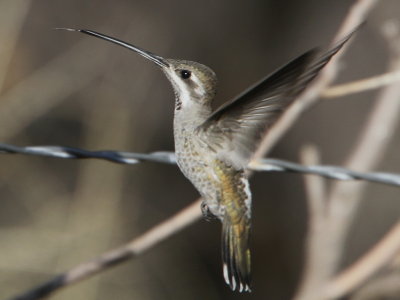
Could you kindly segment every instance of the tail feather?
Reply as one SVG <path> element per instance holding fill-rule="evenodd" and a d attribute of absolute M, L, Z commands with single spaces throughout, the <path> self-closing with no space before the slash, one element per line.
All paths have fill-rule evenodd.
<path fill-rule="evenodd" d="M 222 249 L 223 271 L 225 281 L 234 292 L 237 288 L 239 292 L 251 292 L 250 283 L 251 285 L 250 270 L 250 261 L 249 238 L 250 225 L 245 221 L 238 224 L 233 224 L 228 220 L 223 221 L 222 236 Z"/>

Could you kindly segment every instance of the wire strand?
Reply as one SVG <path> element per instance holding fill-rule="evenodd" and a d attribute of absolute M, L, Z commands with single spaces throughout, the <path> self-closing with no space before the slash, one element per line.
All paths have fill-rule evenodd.
<path fill-rule="evenodd" d="M 153 162 L 171 164 L 176 164 L 175 153 L 166 151 L 160 151 L 149 153 L 138 153 L 109 150 L 91 151 L 77 148 L 61 146 L 33 146 L 21 147 L 8 144 L 0 143 L 0 154 L 20 154 L 58 158 L 67 159 L 99 159 L 121 164 L 137 164 L 143 162 Z M 400 174 L 381 172 L 374 172 L 366 173 L 358 172 L 337 166 L 325 165 L 317 165 L 307 166 L 279 159 L 267 158 L 254 161 L 249 164 L 249 169 L 256 171 L 273 172 L 289 172 L 307 174 L 312 174 L 338 180 L 362 180 L 396 186 L 400 186 Z"/>

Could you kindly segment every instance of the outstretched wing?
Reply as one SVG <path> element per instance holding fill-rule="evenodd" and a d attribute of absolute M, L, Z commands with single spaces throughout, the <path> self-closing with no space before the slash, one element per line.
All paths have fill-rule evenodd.
<path fill-rule="evenodd" d="M 230 102 L 217 109 L 197 130 L 200 135 L 207 134 L 207 143 L 212 149 L 220 154 L 220 159 L 224 160 L 238 168 L 244 168 L 248 162 L 259 143 L 263 133 L 274 124 L 286 109 L 318 74 L 319 72 L 352 36 L 349 35 L 326 53 L 320 54 L 316 49 L 309 51 L 295 59 L 251 87 Z"/>

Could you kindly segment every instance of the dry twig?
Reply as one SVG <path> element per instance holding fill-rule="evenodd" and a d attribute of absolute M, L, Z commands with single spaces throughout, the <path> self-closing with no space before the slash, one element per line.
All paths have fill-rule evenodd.
<path fill-rule="evenodd" d="M 310 231 L 309 236 L 310 243 L 318 243 L 318 251 L 325 256 L 321 264 L 320 260 L 318 272 L 309 276 L 310 282 L 305 282 L 296 299 L 333 299 L 344 295 L 354 289 L 366 279 L 378 270 L 386 260 L 380 245 L 370 254 L 369 259 L 362 259 L 347 271 L 339 276 L 327 285 L 328 281 L 334 276 L 343 252 L 344 244 L 365 187 L 365 183 L 347 184 L 335 183 L 327 200 L 328 204 L 325 227 L 321 229 L 329 239 L 324 239 Z M 380 94 L 363 131 L 355 144 L 355 148 L 348 158 L 345 164 L 347 167 L 360 169 L 366 171 L 374 168 L 383 156 L 398 123 L 400 111 L 400 102 L 394 100 L 400 98 L 400 85 L 392 85 L 385 88 Z M 393 35 L 388 38 L 391 46 L 392 61 L 390 65 L 390 70 L 396 70 L 400 68 L 400 46 L 392 47 L 398 37 Z M 390 236 L 388 244 L 393 243 L 396 247 L 398 238 L 396 229 L 394 234 Z M 321 273 L 325 274 L 325 280 L 321 282 Z M 371 261 L 372 256 L 375 264 L 367 266 Z M 393 250 L 385 249 L 394 255 Z M 317 285 L 309 284 L 318 281 Z M 358 270 L 368 270 L 368 272 L 362 272 Z"/>
<path fill-rule="evenodd" d="M 400 73 L 399 69 L 394 71 L 368 78 L 334 86 L 327 89 L 322 93 L 322 97 L 327 98 L 335 98 L 355 93 L 362 92 L 383 87 L 387 85 L 390 85 L 400 81 Z"/>
<path fill-rule="evenodd" d="M 400 291 L 400 273 L 391 273 L 393 274 L 386 275 L 380 278 L 374 280 L 366 286 L 355 293 L 350 299 L 353 300 L 390 300 L 399 299 Z"/>
<path fill-rule="evenodd" d="M 386 266 L 393 260 L 400 249 L 400 222 L 397 222 L 381 241 L 374 246 L 371 250 L 349 268 L 344 271 L 338 276 L 327 286 L 326 291 L 330 298 L 337 298 L 350 292 L 360 285 L 381 269 Z"/>
<path fill-rule="evenodd" d="M 332 59 L 328 66 L 323 69 L 317 80 L 314 81 L 310 87 L 306 90 L 277 122 L 271 129 L 260 145 L 254 157 L 263 157 L 293 125 L 305 111 L 318 102 L 322 93 L 335 78 L 338 72 L 338 62 L 350 43 L 347 43 L 342 50 L 337 53 Z M 377 2 L 377 0 L 359 0 L 351 7 L 350 11 L 344 21 L 334 39 L 333 44 L 339 41 L 363 22 L 369 12 Z"/>
<path fill-rule="evenodd" d="M 309 232 L 307 236 L 304 262 L 305 268 L 301 279 L 302 281 L 300 285 L 302 289 L 301 294 L 306 291 L 320 285 L 326 277 L 325 270 L 319 266 L 324 262 L 325 257 L 323 252 L 320 251 L 320 243 L 326 242 L 325 240 L 329 238 L 324 230 L 326 226 L 327 193 L 324 180 L 321 177 L 305 175 L 304 178 L 306 190 L 306 197 L 308 201 L 309 213 Z M 309 146 L 302 148 L 301 155 L 303 163 L 308 164 L 316 163 L 319 159 L 319 155 L 316 148 Z"/>
<path fill-rule="evenodd" d="M 11 61 L 13 53 L 15 53 L 14 49 L 16 44 L 22 27 L 26 16 L 28 14 L 31 4 L 32 0 L 18 0 L 10 2 L 0 2 L 0 33 L 2 44 L 0 48 L 0 93 L 3 89 L 4 83 L 8 69 L 9 64 Z"/>
<path fill-rule="evenodd" d="M 48 62 L 42 67 L 16 85 L 1 96 L 0 125 L 0 139 L 5 140 L 17 134 L 34 120 L 57 105 L 67 97 L 75 92 L 80 90 L 95 80 L 105 67 L 100 61 L 104 61 L 106 57 L 107 49 L 98 49 L 94 55 L 88 46 L 89 42 L 85 41 L 78 44 L 54 59 Z M 79 80 L 74 74 L 80 73 Z M 41 89 L 37 87 L 47 87 Z M 51 80 L 52 84 L 47 83 Z M 85 63 L 81 63 L 84 59 Z M 85 68 L 81 67 L 85 64 Z M 85 55 L 85 52 L 90 54 Z"/>

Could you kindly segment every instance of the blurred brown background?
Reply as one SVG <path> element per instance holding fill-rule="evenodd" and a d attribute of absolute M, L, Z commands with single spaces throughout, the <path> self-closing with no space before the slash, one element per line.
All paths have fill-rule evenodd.
<path fill-rule="evenodd" d="M 194 60 L 210 66 L 221 78 L 217 103 L 225 101 L 288 60 L 315 46 L 328 44 L 353 1 L 348 0 L 168 1 L 118 1 L 0 0 L 0 141 L 20 145 L 65 145 L 90 149 L 114 149 L 139 152 L 173 150 L 172 122 L 173 112 L 173 92 L 163 74 L 152 64 L 127 50 L 81 34 L 51 30 L 57 27 L 87 28 L 109 34 L 166 57 Z M 0 154 L 0 298 L 14 295 L 48 279 L 53 275 L 128 241 L 186 206 L 199 195 L 174 166 L 151 163 L 127 166 L 98 161 L 76 161 Z M 63 291 L 50 299 L 144 299 L 289 299 L 295 289 L 301 270 L 304 233 L 306 229 L 306 206 L 301 176 L 290 174 L 256 174 L 251 183 L 254 196 L 254 226 L 252 239 L 254 293 L 247 295 L 232 293 L 223 282 L 220 255 L 220 223 L 198 222 L 140 257 Z M 299 148 L 306 143 L 315 143 L 321 150 L 323 163 L 342 164 L 367 116 L 376 91 L 323 102 L 305 115 L 274 150 L 271 156 L 297 161 Z M 379 29 L 387 19 L 399 18 L 400 1 L 386 0 L 375 8 L 346 55 L 338 82 L 345 82 L 378 74 L 386 70 L 387 48 Z M 345 266 L 362 253 L 380 237 L 400 213 L 399 189 L 371 183 L 349 239 Z M 400 172 L 399 137 L 392 144 L 379 170 Z"/>

